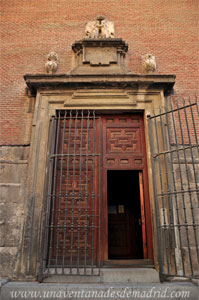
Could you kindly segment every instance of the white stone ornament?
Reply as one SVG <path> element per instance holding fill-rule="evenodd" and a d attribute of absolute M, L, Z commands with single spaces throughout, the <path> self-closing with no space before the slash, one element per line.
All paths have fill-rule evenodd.
<path fill-rule="evenodd" d="M 147 54 L 143 56 L 142 57 L 142 66 L 143 72 L 147 73 L 151 73 L 155 72 L 156 68 L 156 61 L 155 56 L 154 56 L 151 54 Z"/>
<path fill-rule="evenodd" d="M 45 69 L 48 74 L 52 74 L 56 72 L 58 67 L 58 54 L 57 56 L 56 52 L 51 51 L 47 56 L 47 62 L 45 64 Z"/>
<path fill-rule="evenodd" d="M 87 35 L 84 37 L 89 38 L 95 39 L 102 38 L 114 38 L 114 23 L 109 21 L 103 16 L 98 16 L 95 21 L 90 21 L 86 23 L 85 34 Z"/>

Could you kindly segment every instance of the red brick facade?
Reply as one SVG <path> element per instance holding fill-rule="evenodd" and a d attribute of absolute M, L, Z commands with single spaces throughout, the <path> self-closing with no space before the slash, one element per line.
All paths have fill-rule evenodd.
<path fill-rule="evenodd" d="M 33 100 L 26 95 L 26 87 L 23 75 L 29 73 L 45 73 L 44 67 L 47 55 L 51 50 L 56 51 L 60 58 L 58 73 L 66 73 L 71 69 L 72 53 L 71 46 L 74 41 L 84 38 L 85 21 L 92 20 L 98 15 L 105 15 L 109 21 L 114 21 L 116 37 L 120 37 L 129 44 L 128 61 L 128 68 L 135 73 L 141 73 L 141 55 L 148 53 L 155 55 L 157 63 L 157 74 L 176 74 L 175 93 L 192 95 L 197 94 L 198 88 L 198 1 L 190 0 L 167 1 L 163 0 L 142 0 L 138 1 L 126 0 L 112 0 L 108 1 L 96 0 L 58 0 L 2 0 L 1 37 L 1 123 L 1 132 L 0 141 L 1 145 L 16 145 L 29 144 L 33 105 Z"/>

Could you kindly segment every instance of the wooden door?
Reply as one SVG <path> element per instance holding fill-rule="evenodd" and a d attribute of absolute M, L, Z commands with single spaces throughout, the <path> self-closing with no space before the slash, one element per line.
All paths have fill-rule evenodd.
<path fill-rule="evenodd" d="M 99 119 L 89 112 L 65 112 L 63 116 L 61 112 L 57 118 L 57 122 L 55 148 L 53 157 L 54 159 L 54 166 L 52 182 L 51 213 L 49 240 L 49 260 L 51 264 L 56 266 L 85 267 L 96 265 L 99 257 L 98 249 L 99 239 L 99 177 L 99 156 L 100 158 L 98 137 L 96 134 L 98 131 Z"/>
<path fill-rule="evenodd" d="M 134 236 L 138 225 L 133 219 L 133 215 L 126 210 L 126 216 L 112 216 L 112 224 L 108 224 L 108 222 L 107 175 L 108 170 L 134 170 L 142 173 L 142 180 L 140 179 L 138 183 L 139 195 L 141 203 L 141 220 L 139 223 L 142 228 L 143 258 L 148 258 L 153 259 L 152 240 L 150 209 L 148 189 L 147 168 L 143 118 L 142 114 L 126 114 L 122 115 L 110 115 L 102 116 L 103 146 L 103 195 L 102 218 L 102 224 L 101 239 L 104 246 L 103 251 L 102 258 L 105 262 L 108 258 L 109 253 L 108 248 L 108 240 L 111 240 L 108 236 L 108 226 L 118 226 L 117 240 L 113 237 L 118 246 L 118 250 L 114 249 L 119 253 L 126 252 L 126 257 L 136 257 L 136 248 Z M 123 237 L 126 236 L 126 243 L 131 242 L 131 246 L 121 247 Z M 128 217 L 132 221 L 127 221 Z"/>
<path fill-rule="evenodd" d="M 116 214 L 109 214 L 108 219 L 108 248 L 109 258 L 111 259 L 118 258 L 122 259 L 123 258 L 137 258 L 136 255 L 136 242 L 135 223 L 134 216 L 131 210 L 130 210 L 126 207 L 124 207 L 124 212 L 120 213 L 118 210 Z"/>

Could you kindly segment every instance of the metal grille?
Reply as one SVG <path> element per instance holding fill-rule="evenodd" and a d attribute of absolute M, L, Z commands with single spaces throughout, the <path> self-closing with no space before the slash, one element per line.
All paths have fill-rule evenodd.
<path fill-rule="evenodd" d="M 191 102 L 190 99 L 182 100 L 171 99 L 170 104 L 157 114 L 148 118 L 150 140 L 152 155 L 152 160 L 154 187 L 157 220 L 159 247 L 160 275 L 163 277 L 168 276 L 197 277 L 199 272 L 198 256 L 199 236 L 199 213 L 198 209 L 199 199 L 199 115 L 197 99 Z"/>
<path fill-rule="evenodd" d="M 57 115 L 51 118 L 49 150 L 48 163 L 48 171 L 45 192 L 45 198 L 46 200 L 44 210 L 45 214 L 44 219 L 44 228 L 42 242 L 42 261 L 40 273 L 40 279 L 47 275 L 57 274 L 68 275 L 99 275 L 100 267 L 100 161 L 100 139 L 98 127 L 99 123 L 99 119 L 95 116 L 95 111 L 63 111 L 59 110 Z"/>

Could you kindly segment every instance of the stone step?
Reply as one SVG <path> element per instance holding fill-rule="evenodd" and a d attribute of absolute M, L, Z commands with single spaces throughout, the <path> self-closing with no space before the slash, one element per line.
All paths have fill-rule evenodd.
<path fill-rule="evenodd" d="M 145 300 L 154 299 L 152 300 L 161 299 L 170 299 L 175 300 L 183 299 L 194 300 L 198 299 L 198 287 L 190 282 L 154 283 L 113 283 L 101 284 L 103 283 L 95 284 L 69 284 L 26 282 L 8 282 L 1 286 L 0 299 L 4 300 L 19 299 L 17 300 L 28 299 L 28 300 L 35 299 L 49 299 L 53 300 L 62 299 L 91 299 L 89 300 L 98 299 L 107 299 L 105 300 L 121 299 L 125 300 L 130 299 L 140 299 Z"/>
<path fill-rule="evenodd" d="M 146 283 L 158 283 L 159 281 L 159 274 L 155 269 L 147 268 L 131 268 L 133 269 L 125 268 L 103 268 L 102 267 L 100 276 L 101 278 L 101 282 L 106 283 L 112 283 L 110 282 L 117 283 L 129 282 L 134 283 L 141 283 L 145 282 Z"/>
<path fill-rule="evenodd" d="M 155 269 L 149 268 L 111 268 L 105 267 L 107 268 L 101 268 L 100 271 L 100 276 L 95 276 L 87 275 L 89 276 L 67 275 L 56 275 L 56 274 L 46 277 L 42 282 L 51 283 L 49 282 L 56 283 L 111 283 L 122 283 L 124 282 L 129 283 L 127 282 L 134 283 L 144 283 L 142 282 L 151 283 L 158 283 L 159 281 L 159 274 Z"/>

